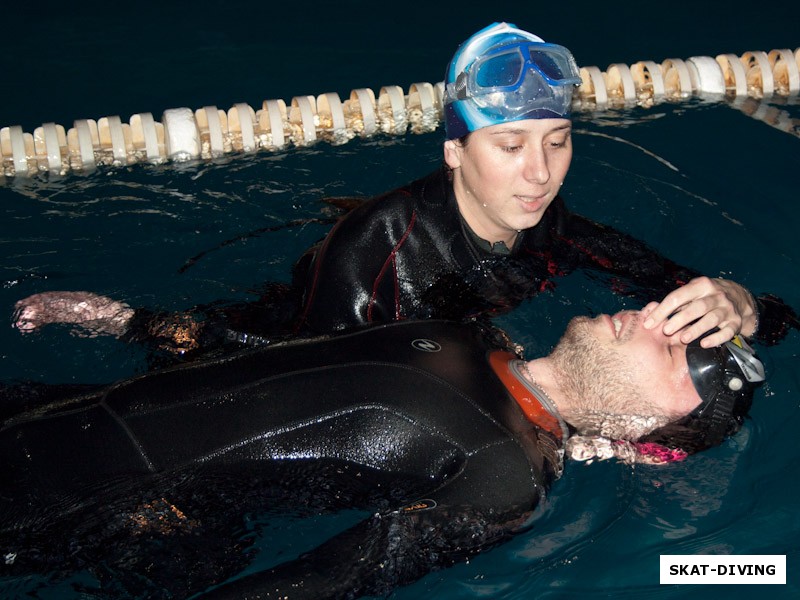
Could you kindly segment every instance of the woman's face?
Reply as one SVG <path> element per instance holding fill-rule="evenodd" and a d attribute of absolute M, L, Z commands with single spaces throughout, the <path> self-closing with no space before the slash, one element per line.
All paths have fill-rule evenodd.
<path fill-rule="evenodd" d="M 569 168 L 572 156 L 571 133 L 571 121 L 567 119 L 530 119 L 486 127 L 471 133 L 465 145 L 451 139 L 444 144 L 445 161 L 453 171 L 454 190 L 461 214 L 476 234 L 491 243 L 502 241 L 511 246 L 519 231 L 537 225 L 551 202 L 556 196 Z"/>

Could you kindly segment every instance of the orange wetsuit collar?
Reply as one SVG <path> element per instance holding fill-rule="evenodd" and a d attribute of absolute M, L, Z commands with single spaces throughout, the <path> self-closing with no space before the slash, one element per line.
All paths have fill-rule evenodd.
<path fill-rule="evenodd" d="M 561 442 L 565 441 L 566 432 L 559 419 L 552 414 L 543 404 L 541 400 L 519 378 L 512 369 L 511 363 L 518 358 L 510 352 L 497 350 L 489 353 L 489 361 L 493 370 L 519 405 L 527 418 L 533 423 L 552 434 Z"/>

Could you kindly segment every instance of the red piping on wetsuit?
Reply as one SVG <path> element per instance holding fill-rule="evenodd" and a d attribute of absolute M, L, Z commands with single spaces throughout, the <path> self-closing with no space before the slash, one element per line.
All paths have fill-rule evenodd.
<path fill-rule="evenodd" d="M 414 209 L 411 216 L 410 222 L 398 243 L 394 247 L 388 256 L 373 284 L 373 289 L 367 311 L 367 321 L 372 323 L 372 318 L 373 308 L 377 297 L 378 289 L 380 283 L 391 264 L 394 277 L 394 284 L 395 320 L 401 320 L 402 316 L 400 312 L 399 284 L 395 259 L 397 254 L 402 246 L 408 238 L 416 222 L 417 213 Z"/>
<path fill-rule="evenodd" d="M 597 264 L 606 269 L 619 268 L 611 259 L 594 254 L 592 250 L 583 246 L 573 239 L 562 236 L 557 237 L 587 256 Z M 674 266 L 670 266 L 670 262 L 667 262 L 668 272 L 671 273 L 675 285 L 679 287 L 686 284 L 688 281 L 678 276 Z M 624 293 L 625 289 L 624 285 L 620 283 L 612 286 L 612 290 L 617 292 Z"/>
<path fill-rule="evenodd" d="M 572 246 L 590 258 L 591 260 L 605 268 L 610 269 L 616 267 L 611 260 L 607 258 L 595 255 L 591 250 L 581 245 L 574 240 L 563 236 L 559 236 L 557 237 L 571 246 Z"/>
<path fill-rule="evenodd" d="M 489 353 L 489 361 L 493 370 L 512 396 L 516 400 L 526 417 L 533 423 L 552 434 L 560 441 L 562 440 L 562 431 L 557 419 L 550 414 L 543 406 L 537 397 L 533 394 L 527 388 L 510 369 L 510 361 L 518 358 L 510 352 L 497 350 Z"/>
<path fill-rule="evenodd" d="M 320 271 L 322 263 L 322 259 L 333 236 L 333 234 L 339 227 L 343 221 L 341 218 L 331 229 L 326 236 L 322 245 L 314 258 L 314 271 L 312 283 L 310 289 L 304 308 L 300 317 L 296 322 L 294 326 L 294 333 L 297 334 L 302 326 L 306 321 L 316 294 Z"/>

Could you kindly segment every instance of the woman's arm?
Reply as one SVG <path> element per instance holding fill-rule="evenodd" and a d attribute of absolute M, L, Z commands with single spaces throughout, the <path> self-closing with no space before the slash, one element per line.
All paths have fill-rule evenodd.
<path fill-rule="evenodd" d="M 729 280 L 704 276 L 696 270 L 679 265 L 667 258 L 645 243 L 608 226 L 599 224 L 579 215 L 570 214 L 563 229 L 554 235 L 554 250 L 568 270 L 578 267 L 595 269 L 613 276 L 611 284 L 615 291 L 635 297 L 644 304 L 654 299 L 662 300 L 649 319 L 648 327 L 663 327 L 666 335 L 680 333 L 682 342 L 687 343 L 716 327 L 721 330 L 704 339 L 703 346 L 718 345 L 740 333 L 766 343 L 775 343 L 784 337 L 789 326 L 797 327 L 797 317 L 793 309 L 777 297 L 769 295 L 755 297 L 739 283 Z"/>

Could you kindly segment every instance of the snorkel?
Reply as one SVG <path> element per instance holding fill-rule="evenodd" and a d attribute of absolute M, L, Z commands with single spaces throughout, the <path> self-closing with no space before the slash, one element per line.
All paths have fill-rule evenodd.
<path fill-rule="evenodd" d="M 573 89 L 582 83 L 577 65 L 569 50 L 561 46 L 545 43 L 541 38 L 507 23 L 495 23 L 473 35 L 458 48 L 446 71 L 444 105 L 446 138 L 451 141 L 483 127 L 532 118 L 570 118 Z"/>

